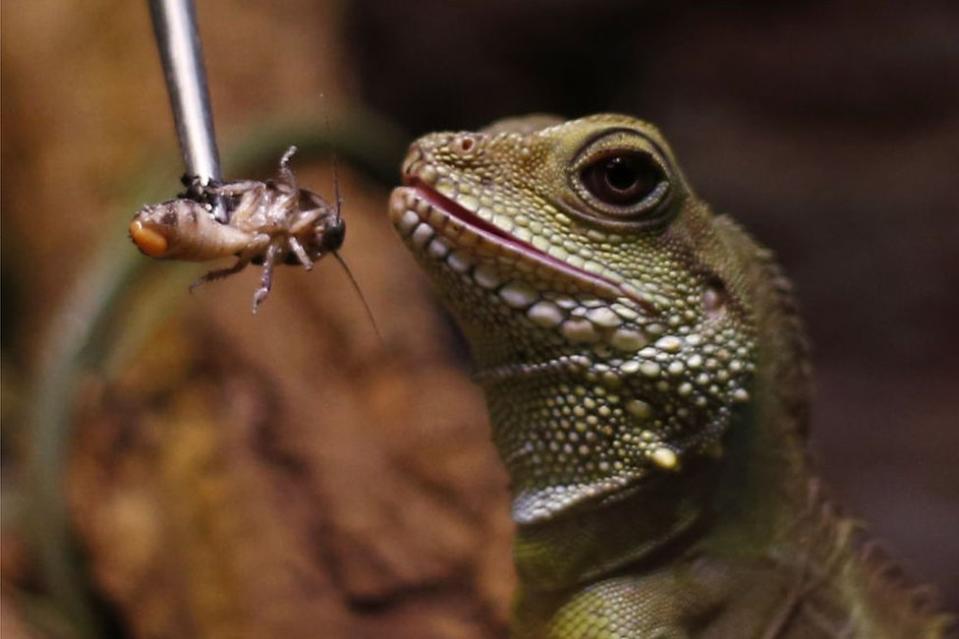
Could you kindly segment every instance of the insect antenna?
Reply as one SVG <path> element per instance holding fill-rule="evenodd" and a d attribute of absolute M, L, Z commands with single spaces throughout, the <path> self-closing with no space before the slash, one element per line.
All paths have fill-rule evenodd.
<path fill-rule="evenodd" d="M 331 163 L 334 192 L 335 219 L 337 224 L 340 222 L 341 216 L 342 199 L 338 177 L 338 164 L 337 155 L 334 151 L 331 155 Z"/>
<path fill-rule="evenodd" d="M 338 177 L 338 162 L 336 150 L 336 145 L 332 142 L 330 121 L 328 112 L 324 117 L 324 124 L 326 139 L 331 157 L 331 164 L 334 192 L 335 222 L 337 226 L 340 225 L 342 200 Z M 325 101 L 325 94 L 320 94 L 321 101 Z"/>
<path fill-rule="evenodd" d="M 339 251 L 334 249 L 330 251 L 333 255 L 345 273 L 364 308 L 365 313 L 381 345 L 385 345 L 385 341 L 380 331 L 371 308 L 351 270 Z M 337 155 L 334 150 L 331 154 L 331 164 L 334 194 L 334 202 L 335 222 L 334 226 L 339 227 L 341 223 L 342 198 L 338 176 L 338 164 Z M 328 138 L 330 126 L 328 115 L 325 124 L 327 131 Z"/>
<path fill-rule="evenodd" d="M 385 342 L 377 324 L 371 308 L 368 303 L 359 285 L 346 262 L 338 251 L 331 251 L 333 255 L 344 271 L 348 278 L 353 288 L 357 294 L 364 308 L 366 314 L 381 344 L 385 346 Z"/>

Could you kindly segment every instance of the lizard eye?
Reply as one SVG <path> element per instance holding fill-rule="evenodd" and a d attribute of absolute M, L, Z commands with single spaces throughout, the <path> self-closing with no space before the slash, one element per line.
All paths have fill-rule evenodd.
<path fill-rule="evenodd" d="M 646 154 L 637 152 L 628 152 L 603 157 L 582 169 L 580 178 L 584 187 L 591 195 L 604 204 L 615 207 L 633 207 L 649 200 L 648 205 L 655 205 L 668 187 L 664 173 L 657 163 Z"/>
<path fill-rule="evenodd" d="M 605 158 L 583 170 L 582 178 L 585 186 L 595 197 L 608 204 L 617 205 L 628 205 L 637 203 L 653 189 L 660 179 L 658 173 L 638 154 L 625 154 Z"/>
<path fill-rule="evenodd" d="M 680 208 L 676 205 L 684 191 L 680 176 L 675 172 L 669 156 L 655 139 L 639 131 L 618 128 L 610 130 L 590 139 L 570 161 L 567 176 L 569 189 L 558 199 L 570 215 L 592 224 L 621 232 L 634 232 L 646 229 L 662 229 Z"/>

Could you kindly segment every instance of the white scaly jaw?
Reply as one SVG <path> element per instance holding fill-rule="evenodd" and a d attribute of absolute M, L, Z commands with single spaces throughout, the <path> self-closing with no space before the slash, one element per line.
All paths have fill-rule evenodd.
<path fill-rule="evenodd" d="M 473 280 L 478 287 L 498 296 L 508 306 L 524 314 L 535 326 L 558 331 L 569 343 L 598 346 L 601 342 L 623 354 L 636 353 L 649 339 L 635 323 L 642 313 L 635 300 L 614 284 L 598 276 L 583 272 L 510 237 L 504 232 L 472 219 L 468 211 L 450 211 L 443 197 L 431 196 L 428 190 L 414 186 L 394 189 L 390 202 L 390 217 L 399 232 L 418 254 L 443 263 L 450 270 Z M 528 282 L 539 282 L 536 288 Z M 556 362 L 565 365 L 576 362 Z"/>
<path fill-rule="evenodd" d="M 486 220 L 462 204 L 442 195 L 417 178 L 407 179 L 408 186 L 395 189 L 390 198 L 390 217 L 397 229 L 419 251 L 446 262 L 454 271 L 464 273 L 477 264 L 478 280 L 494 278 L 494 264 L 500 264 L 500 270 L 521 272 L 529 277 L 548 284 L 551 290 L 572 294 L 585 294 L 612 300 L 622 298 L 648 309 L 650 303 L 620 279 L 616 273 L 592 273 L 548 254 Z"/>

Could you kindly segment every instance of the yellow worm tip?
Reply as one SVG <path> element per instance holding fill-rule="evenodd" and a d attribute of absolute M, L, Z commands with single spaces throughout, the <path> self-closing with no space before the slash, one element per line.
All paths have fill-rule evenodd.
<path fill-rule="evenodd" d="M 129 232 L 131 239 L 141 252 L 151 257 L 160 257 L 168 250 L 168 241 L 163 235 L 145 226 L 138 220 L 133 220 L 130 225 Z"/>

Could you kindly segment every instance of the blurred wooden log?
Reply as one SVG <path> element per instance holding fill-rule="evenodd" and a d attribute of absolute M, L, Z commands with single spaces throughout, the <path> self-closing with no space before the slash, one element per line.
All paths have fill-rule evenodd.
<path fill-rule="evenodd" d="M 479 393 L 450 354 L 451 332 L 432 304 L 425 284 L 384 221 L 382 192 L 365 201 L 347 185 L 349 235 L 345 252 L 377 316 L 386 343 L 380 344 L 343 276 L 331 259 L 310 273 L 281 269 L 274 292 L 256 317 L 248 313 L 255 277 L 252 272 L 184 296 L 183 312 L 164 324 L 114 382 L 89 381 L 68 481 L 74 519 L 96 583 L 136 637 L 487 637 L 504 635 L 513 580 L 505 477 L 489 442 L 485 410 Z M 325 178 L 303 178 L 320 185 Z"/>

